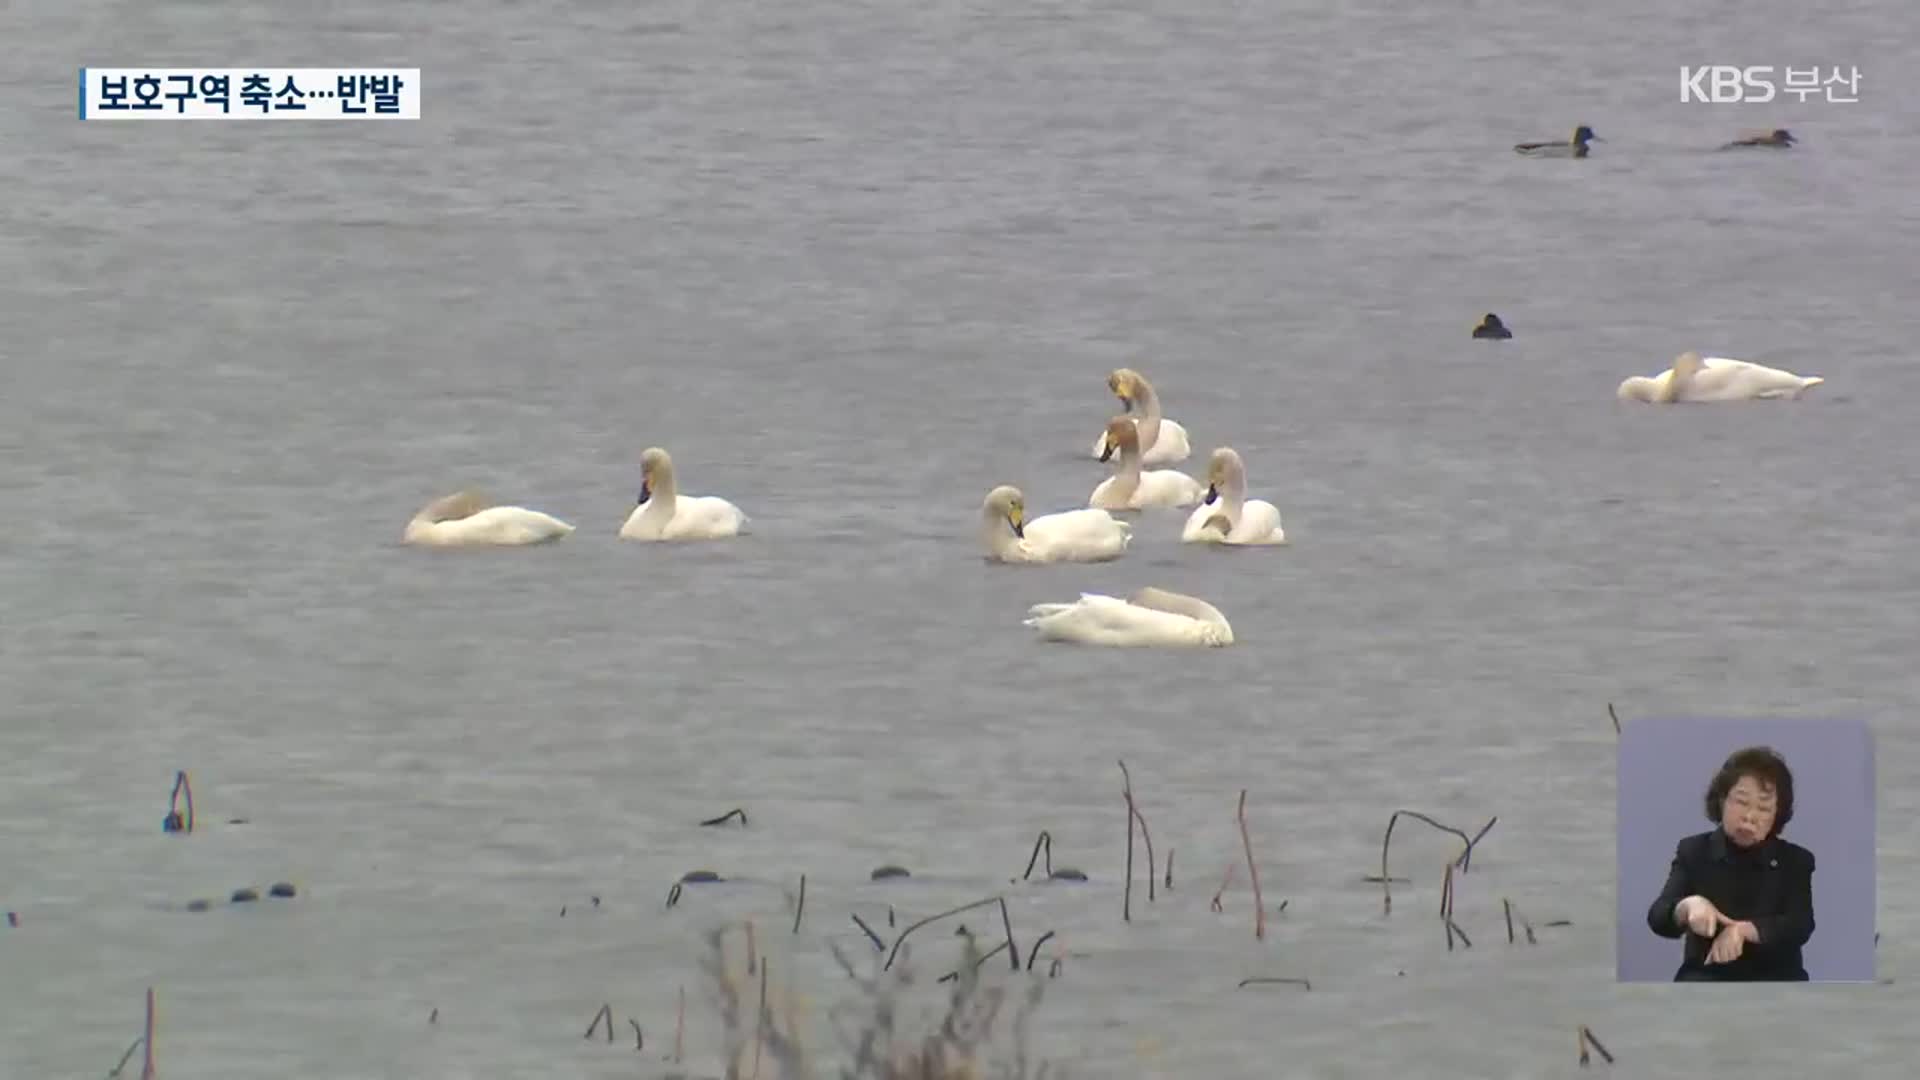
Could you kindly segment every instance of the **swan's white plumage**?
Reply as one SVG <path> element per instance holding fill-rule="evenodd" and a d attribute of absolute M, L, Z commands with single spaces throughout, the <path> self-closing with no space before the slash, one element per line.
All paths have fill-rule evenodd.
<path fill-rule="evenodd" d="M 1139 510 L 1149 508 L 1175 508 L 1191 506 L 1199 502 L 1205 487 L 1188 474 L 1174 470 L 1143 470 L 1141 466 L 1138 430 L 1128 417 L 1116 417 L 1110 422 L 1103 450 L 1103 458 L 1111 458 L 1116 452 L 1120 459 L 1116 472 L 1096 486 L 1089 498 L 1089 507 L 1106 510 Z"/>
<path fill-rule="evenodd" d="M 1133 369 L 1123 368 L 1112 371 L 1108 378 L 1109 389 L 1130 413 L 1136 402 L 1141 408 L 1141 415 L 1133 421 L 1138 431 L 1142 463 L 1149 466 L 1179 463 L 1187 459 L 1191 452 L 1186 429 L 1178 423 L 1165 418 L 1155 390 L 1145 378 Z M 1106 452 L 1107 436 L 1105 430 L 1093 443 L 1092 456 L 1100 460 Z"/>
<path fill-rule="evenodd" d="M 405 527 L 402 539 L 405 544 L 433 547 L 523 546 L 560 540 L 574 531 L 574 526 L 545 513 L 517 506 L 498 505 L 480 492 L 464 490 L 434 500 L 421 508 Z"/>
<path fill-rule="evenodd" d="M 1023 624 L 1038 630 L 1043 640 L 1118 647 L 1223 647 L 1234 643 L 1232 628 L 1218 608 L 1196 598 L 1155 588 L 1145 588 L 1126 599 L 1086 592 L 1075 603 L 1044 603 L 1032 605 Z"/>
<path fill-rule="evenodd" d="M 1029 520 L 1025 519 L 1024 497 L 1017 487 L 1005 485 L 993 489 L 982 504 L 980 538 L 990 560 L 1009 563 L 1101 562 L 1119 558 L 1127 549 L 1131 536 L 1131 525 L 1113 518 L 1106 510 L 1088 508 L 1056 513 Z"/>
<path fill-rule="evenodd" d="M 1264 500 L 1246 498 L 1246 477 L 1244 464 L 1235 449 L 1223 447 L 1215 450 L 1209 459 L 1209 485 L 1201 505 L 1194 509 L 1183 528 L 1182 541 L 1192 543 L 1216 543 L 1234 545 L 1279 545 L 1287 543 L 1279 511 L 1273 504 Z"/>
<path fill-rule="evenodd" d="M 640 498 L 619 531 L 619 538 L 638 541 L 667 541 L 713 539 L 737 536 L 745 530 L 750 520 L 736 505 L 719 496 L 692 496 L 678 493 L 672 459 L 664 448 L 650 447 L 641 454 L 642 486 Z"/>
<path fill-rule="evenodd" d="M 1825 381 L 1821 376 L 1807 376 L 1746 361 L 1721 357 L 1703 357 L 1689 351 L 1677 359 L 1671 367 L 1655 376 L 1631 376 L 1623 380 L 1616 391 L 1618 399 L 1654 403 L 1710 403 L 1757 400 L 1791 400 Z"/>

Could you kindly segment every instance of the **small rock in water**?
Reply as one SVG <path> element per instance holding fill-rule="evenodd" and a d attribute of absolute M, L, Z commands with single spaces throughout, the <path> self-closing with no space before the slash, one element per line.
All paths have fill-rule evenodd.
<path fill-rule="evenodd" d="M 235 891 L 230 898 L 232 903 L 240 903 L 253 902 L 259 899 L 257 891 L 251 888 L 242 888 Z"/>
<path fill-rule="evenodd" d="M 296 888 L 291 882 L 279 882 L 270 887 L 269 896 L 280 898 L 291 898 L 296 896 Z"/>
<path fill-rule="evenodd" d="M 897 878 L 907 878 L 911 876 L 909 871 L 903 867 L 895 865 L 886 865 L 875 869 L 871 872 L 870 879 L 876 881 Z"/>
<path fill-rule="evenodd" d="M 684 883 L 710 883 L 721 882 L 725 880 L 717 873 L 709 870 L 696 870 L 685 873 L 680 880 Z"/>
<path fill-rule="evenodd" d="M 1059 868 L 1051 872 L 1049 880 L 1058 881 L 1084 882 L 1088 880 L 1087 875 L 1078 869 L 1066 868 Z"/>

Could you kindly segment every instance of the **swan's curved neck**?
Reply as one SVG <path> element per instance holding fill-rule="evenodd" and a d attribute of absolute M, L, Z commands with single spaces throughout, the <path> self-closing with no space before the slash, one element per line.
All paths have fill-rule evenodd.
<path fill-rule="evenodd" d="M 1187 617 L 1216 627 L 1222 630 L 1230 630 L 1230 626 L 1222 612 L 1212 605 L 1198 598 L 1153 587 L 1140 589 L 1130 600 L 1137 605 Z"/>
<path fill-rule="evenodd" d="M 1118 451 L 1119 461 L 1113 480 L 1112 494 L 1117 498 L 1125 499 L 1131 496 L 1140 486 L 1142 479 L 1142 466 L 1139 448 L 1122 444 Z"/>
<path fill-rule="evenodd" d="M 647 492 L 646 506 L 647 513 L 668 516 L 673 514 L 677 497 L 677 492 L 674 476 L 670 466 L 657 466 L 642 484 Z"/>
<path fill-rule="evenodd" d="M 990 507 L 982 507 L 979 536 L 983 546 L 994 556 L 1004 558 L 1015 552 L 1019 546 L 1019 542 L 1004 514 Z"/>
<path fill-rule="evenodd" d="M 1156 445 L 1161 430 L 1163 415 L 1155 390 L 1143 380 L 1136 380 L 1134 386 L 1136 393 L 1134 399 L 1141 411 L 1136 423 L 1141 449 L 1149 449 Z"/>
<path fill-rule="evenodd" d="M 1237 468 L 1229 468 L 1216 488 L 1219 497 L 1217 503 L 1234 521 L 1238 521 L 1245 503 L 1247 486 L 1244 472 Z"/>

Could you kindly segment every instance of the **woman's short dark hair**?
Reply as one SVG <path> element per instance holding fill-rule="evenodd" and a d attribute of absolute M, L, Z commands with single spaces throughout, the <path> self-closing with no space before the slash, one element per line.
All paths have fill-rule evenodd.
<path fill-rule="evenodd" d="M 1717 824 L 1721 823 L 1726 797 L 1742 776 L 1750 776 L 1763 785 L 1772 788 L 1776 795 L 1776 813 L 1768 839 L 1778 835 L 1791 819 L 1794 807 L 1794 793 L 1792 773 L 1783 757 L 1769 746 L 1754 746 L 1738 750 L 1729 756 L 1714 776 L 1705 794 L 1705 812 L 1709 820 Z"/>

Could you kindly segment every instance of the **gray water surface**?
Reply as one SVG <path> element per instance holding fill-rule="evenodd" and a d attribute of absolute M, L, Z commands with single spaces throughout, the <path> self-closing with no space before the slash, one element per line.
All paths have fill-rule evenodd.
<path fill-rule="evenodd" d="M 0 1078 L 102 1076 L 139 1031 L 144 988 L 158 990 L 162 1078 L 660 1076 L 680 986 L 689 992 L 688 1068 L 719 1074 L 719 1035 L 696 966 L 702 929 L 746 916 L 819 1013 L 852 991 L 822 941 L 866 948 L 847 914 L 909 920 L 1007 888 L 1041 828 L 1090 883 L 1010 891 L 1016 939 L 1069 950 L 1035 1025 L 1034 1047 L 1090 1077 L 1571 1076 L 1576 1025 L 1591 1025 L 1630 1076 L 1910 1076 L 1918 882 L 1914 518 L 1920 125 L 1910 0 L 1669 4 L 1041 2 L 139 4 L 23 0 L 0 11 L 0 508 L 0 909 Z M 1606 703 L 1623 714 L 1866 715 L 1878 733 L 1880 986 L 1755 988 L 1727 998 L 1613 983 L 1614 738 Z M 1204 455 L 1230 443 L 1285 518 L 1291 547 L 1221 552 L 1178 544 L 1179 512 L 1142 514 L 1127 558 L 1104 566 L 987 567 L 972 539 L 980 499 L 999 482 L 1023 486 L 1032 514 L 1081 505 L 1105 471 L 1085 453 L 1114 407 L 1103 378 L 1120 364 L 1144 370 Z M 412 123 L 82 124 L 73 114 L 76 67 L 150 64 L 421 67 L 424 119 Z M 1020 622 L 1028 604 L 1150 584 L 1208 597 L 1234 621 L 1236 648 L 1167 653 L 1041 645 Z M 1795 404 L 1662 409 L 1616 403 L 1613 387 L 1694 347 L 1826 377 Z M 401 548 L 402 524 L 427 499 L 470 484 L 578 524 L 558 546 L 463 554 Z M 617 542 L 651 444 L 672 449 L 684 491 L 727 495 L 754 517 L 751 537 L 679 548 Z M 1859 104 L 1680 105 L 1680 64 L 1857 65 Z M 1394 913 L 1365 881 L 1396 806 L 1471 828 L 1498 814 L 1455 899 L 1474 947 L 1449 953 L 1433 912 L 1453 839 L 1422 828 L 1397 834 Z M 1125 824 L 1117 759 L 1124 759 L 1176 888 L 1120 920 Z M 1242 788 L 1270 922 L 1256 943 L 1244 873 L 1212 914 Z M 1527 161 L 1508 148 L 1587 123 L 1606 140 L 1589 161 Z M 192 770 L 200 826 L 190 838 L 159 833 L 175 769 Z M 284 879 L 300 898 L 190 915 L 184 902 Z M 1712 153 L 1739 129 L 1780 125 L 1804 139 L 1791 153 Z M 696 867 L 747 879 L 662 908 L 671 881 Z M 915 936 L 927 982 L 959 955 L 945 923 Z M 1500 898 L 1560 927 L 1508 947 Z M 614 1046 L 580 1036 L 603 1001 L 620 1021 Z M 1486 310 L 1516 329 L 1510 343 L 1467 338 Z M 783 896 L 805 873 L 809 900 L 800 935 Z M 882 862 L 912 867 L 911 881 L 868 883 Z M 1311 978 L 1312 988 L 1235 985 L 1272 975 Z M 694 825 L 739 805 L 747 829 Z M 958 919 L 997 943 L 996 915 Z"/>

